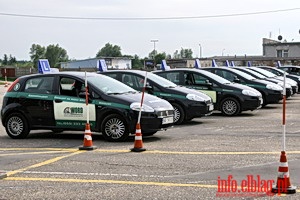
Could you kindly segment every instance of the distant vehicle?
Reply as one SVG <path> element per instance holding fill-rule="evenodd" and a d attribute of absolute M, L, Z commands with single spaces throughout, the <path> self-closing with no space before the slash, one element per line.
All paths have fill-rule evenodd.
<path fill-rule="evenodd" d="M 274 79 L 282 81 L 279 83 L 278 84 L 283 87 L 283 85 L 284 77 L 282 76 L 278 76 L 275 74 L 267 70 L 261 68 L 255 67 L 249 67 L 250 70 L 253 70 L 269 78 L 274 80 Z M 295 93 L 297 93 L 298 89 L 297 82 L 294 81 L 294 80 L 287 78 L 286 79 L 286 88 L 289 89 L 290 89 L 290 85 L 292 90 L 291 96 L 292 95 Z"/>
<path fill-rule="evenodd" d="M 289 73 L 290 74 L 296 75 L 300 76 L 300 66 L 281 66 L 277 68 L 285 71 Z"/>
<path fill-rule="evenodd" d="M 300 91 L 300 75 L 288 74 L 290 73 L 286 72 L 285 71 L 279 68 L 267 66 L 259 66 L 257 67 L 262 68 L 275 74 L 278 76 L 282 76 L 284 75 L 284 71 L 286 73 L 286 77 L 287 77 L 297 82 L 298 88 L 298 94 Z"/>
<path fill-rule="evenodd" d="M 152 72 L 175 83 L 189 88 L 195 89 L 207 94 L 213 99 L 214 105 L 215 110 L 220 110 L 224 115 L 229 116 L 239 115 L 242 111 L 253 110 L 260 108 L 263 101 L 261 93 L 255 89 L 241 84 L 231 82 L 221 77 L 210 72 L 204 70 L 184 68 L 178 68 L 162 71 L 154 71 Z"/>
<path fill-rule="evenodd" d="M 206 116 L 211 114 L 214 108 L 212 100 L 209 96 L 201 92 L 174 84 L 170 81 L 148 71 L 147 76 L 146 91 L 151 94 L 155 95 L 166 100 L 170 102 L 174 108 L 174 124 L 180 124 L 186 121 L 192 120 L 194 118 Z M 136 90 L 142 91 L 144 84 L 144 80 L 146 75 L 146 71 L 134 70 L 107 70 L 100 73 L 111 77 L 121 82 L 122 82 Z"/>
<path fill-rule="evenodd" d="M 43 129 L 50 130 L 54 132 L 61 132 L 67 130 L 71 130 L 84 131 L 85 127 L 87 112 L 85 89 L 85 72 L 61 72 L 59 73 L 38 74 L 23 76 L 17 79 L 8 89 L 4 96 L 1 112 L 2 123 L 10 137 L 15 139 L 24 138 L 28 135 L 31 130 Z M 92 131 L 101 132 L 104 138 L 109 141 L 120 141 L 124 140 L 131 134 L 135 134 L 135 128 L 139 114 L 141 98 L 141 93 L 116 80 L 106 76 L 94 73 L 87 73 L 88 90 L 89 94 L 89 121 Z M 141 119 L 141 129 L 144 136 L 155 134 L 159 130 L 165 129 L 173 125 L 173 121 L 174 109 L 170 103 L 153 95 L 145 94 L 142 108 Z"/>
<path fill-rule="evenodd" d="M 283 88 L 278 85 L 268 81 L 255 79 L 254 77 L 250 75 L 236 69 L 234 69 L 230 67 L 204 67 L 199 69 L 209 71 L 222 77 L 232 82 L 234 82 L 249 86 L 254 88 L 259 91 L 262 95 L 263 99 L 263 106 L 266 106 L 267 104 L 278 103 L 283 98 L 282 91 L 283 93 Z"/>
<path fill-rule="evenodd" d="M 246 73 L 252 76 L 257 79 L 262 80 L 270 81 L 271 82 L 277 84 L 282 87 L 284 87 L 283 81 L 276 79 L 272 77 L 268 77 L 254 70 L 250 70 L 254 68 L 252 67 L 235 67 L 232 69 L 236 69 Z M 291 97 L 293 93 L 293 91 L 291 85 L 287 84 L 286 85 L 286 95 L 287 97 Z"/>

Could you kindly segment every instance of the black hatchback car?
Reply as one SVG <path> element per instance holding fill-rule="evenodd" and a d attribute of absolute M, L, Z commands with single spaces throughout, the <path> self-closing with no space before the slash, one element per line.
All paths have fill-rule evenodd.
<path fill-rule="evenodd" d="M 220 110 L 223 114 L 227 116 L 231 116 L 239 114 L 243 111 L 250 110 L 254 110 L 260 108 L 263 100 L 260 92 L 250 87 L 240 84 L 231 82 L 219 76 L 207 71 L 196 69 L 180 68 L 161 71 L 154 71 L 152 72 L 175 83 L 183 86 L 198 90 L 210 96 L 214 102 L 214 106 L 215 110 Z"/>
<path fill-rule="evenodd" d="M 174 124 L 181 124 L 182 122 L 192 120 L 193 118 L 205 116 L 211 114 L 214 108 L 212 100 L 209 96 L 205 94 L 195 90 L 180 86 L 178 86 L 170 81 L 150 72 L 143 71 L 137 70 L 107 70 L 109 71 L 98 72 L 111 77 L 126 84 L 134 89 L 140 91 L 143 89 L 145 76 L 147 75 L 146 91 L 149 93 L 164 99 L 170 102 L 174 108 Z"/>
<path fill-rule="evenodd" d="M 272 72 L 272 73 L 277 75 L 278 76 L 284 76 L 284 73 L 287 75 L 286 76 L 286 77 L 291 79 L 297 82 L 298 87 L 298 91 L 297 91 L 299 94 L 300 90 L 300 74 L 298 75 L 290 74 L 279 68 L 267 66 L 258 66 L 258 67 L 266 70 Z"/>
<path fill-rule="evenodd" d="M 282 91 L 283 93 L 283 88 L 278 85 L 268 81 L 255 79 L 254 77 L 239 70 L 228 67 L 204 67 L 200 69 L 202 70 L 206 70 L 218 75 L 232 82 L 240 83 L 247 86 L 252 87 L 259 91 L 262 95 L 263 99 L 263 106 L 266 106 L 267 104 L 278 103 L 283 98 Z"/>
<path fill-rule="evenodd" d="M 290 74 L 296 75 L 300 76 L 300 66 L 281 66 L 277 68 L 280 69 L 289 73 Z"/>
<path fill-rule="evenodd" d="M 140 108 L 141 97 L 141 93 L 109 77 L 94 73 L 87 73 L 87 79 L 89 95 L 89 102 L 87 107 L 84 90 L 85 72 L 62 72 L 60 73 L 55 73 L 28 75 L 20 77 L 12 84 L 4 95 L 1 113 L 2 124 L 6 129 L 7 134 L 13 139 L 24 138 L 29 134 L 30 130 L 39 129 L 51 130 L 54 132 L 60 132 L 66 130 L 73 130 L 84 131 L 87 115 L 89 112 L 89 121 L 92 131 L 101 132 L 104 138 L 109 141 L 121 141 L 126 139 L 130 134 L 134 134 Z M 144 136 L 155 134 L 159 130 L 165 129 L 173 125 L 173 121 L 174 109 L 170 103 L 153 95 L 145 94 L 141 115 L 141 129 Z"/>

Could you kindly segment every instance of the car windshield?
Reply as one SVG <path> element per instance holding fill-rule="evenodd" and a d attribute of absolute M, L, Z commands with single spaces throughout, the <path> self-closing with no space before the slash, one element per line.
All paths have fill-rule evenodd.
<path fill-rule="evenodd" d="M 276 75 L 271 72 L 268 71 L 260 68 L 253 68 L 254 70 L 260 73 L 265 75 L 266 76 L 270 78 L 276 77 Z"/>
<path fill-rule="evenodd" d="M 222 77 L 210 72 L 203 70 L 201 70 L 201 73 L 211 78 L 217 82 L 223 84 L 230 84 L 231 82 L 226 79 L 225 79 Z"/>
<path fill-rule="evenodd" d="M 259 78 L 264 79 L 267 77 L 263 75 L 262 74 L 255 71 L 248 69 L 244 69 L 250 72 L 249 73 L 254 75 L 255 76 Z"/>
<path fill-rule="evenodd" d="M 162 86 L 163 87 L 176 87 L 177 85 L 170 81 L 157 75 L 150 72 L 151 73 L 147 73 L 147 79 L 148 79 Z"/>
<path fill-rule="evenodd" d="M 256 79 L 252 76 L 244 72 L 240 71 L 236 69 L 237 70 L 232 69 L 235 73 L 249 80 L 254 80 Z"/>
<path fill-rule="evenodd" d="M 107 94 L 120 94 L 129 93 L 133 93 L 137 92 L 137 91 L 126 85 L 110 77 L 96 74 L 92 76 L 88 76 L 88 82 L 92 84 L 96 87 L 103 92 Z"/>
<path fill-rule="evenodd" d="M 276 68 L 273 68 L 275 69 L 271 69 L 276 71 L 279 72 L 282 76 L 285 72 L 286 75 L 290 74 L 280 69 Z"/>

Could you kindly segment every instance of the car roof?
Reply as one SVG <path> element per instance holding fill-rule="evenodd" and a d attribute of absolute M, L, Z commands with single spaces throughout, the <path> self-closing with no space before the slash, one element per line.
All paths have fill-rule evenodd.
<path fill-rule="evenodd" d="M 47 76 L 52 75 L 56 76 L 63 75 L 69 75 L 74 76 L 80 78 L 86 77 L 85 76 L 85 72 L 73 71 L 63 71 L 63 72 L 47 73 L 41 74 L 41 73 L 26 75 L 19 77 L 20 78 L 36 77 L 41 76 Z M 100 74 L 90 72 L 86 72 L 86 73 L 88 77 L 95 76 L 99 75 Z"/>
<path fill-rule="evenodd" d="M 138 70 L 134 70 L 130 69 L 131 70 L 109 70 L 102 72 L 101 72 L 98 74 L 105 73 L 112 73 L 116 72 L 121 73 L 127 72 L 132 73 L 139 74 L 143 76 L 144 76 L 147 71 Z M 149 73 L 151 73 L 150 71 Z"/>

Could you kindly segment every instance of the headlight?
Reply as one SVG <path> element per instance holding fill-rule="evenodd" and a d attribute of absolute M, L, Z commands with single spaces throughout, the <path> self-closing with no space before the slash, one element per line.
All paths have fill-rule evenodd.
<path fill-rule="evenodd" d="M 242 89 L 242 94 L 249 96 L 259 96 L 262 94 L 253 91 L 244 89 L 243 91 Z"/>
<path fill-rule="evenodd" d="M 283 88 L 281 86 L 274 84 L 268 84 L 266 87 L 267 89 L 279 91 L 283 91 Z"/>
<path fill-rule="evenodd" d="M 187 94 L 186 98 L 190 100 L 196 101 L 200 101 L 204 102 L 205 101 L 204 98 L 201 97 L 197 95 L 193 94 Z"/>
<path fill-rule="evenodd" d="M 151 107 L 147 105 L 143 104 L 141 110 L 143 112 L 154 112 L 154 109 Z M 140 103 L 136 102 L 134 104 L 133 102 L 130 106 L 131 109 L 135 111 L 140 111 Z"/>

